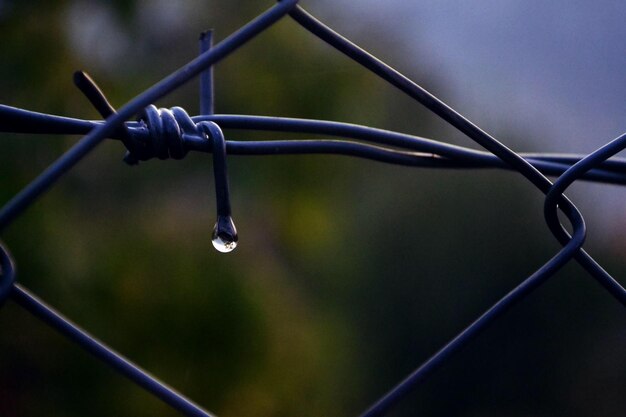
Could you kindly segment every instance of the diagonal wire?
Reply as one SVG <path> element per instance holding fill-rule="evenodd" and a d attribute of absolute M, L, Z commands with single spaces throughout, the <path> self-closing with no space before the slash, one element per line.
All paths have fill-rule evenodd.
<path fill-rule="evenodd" d="M 297 0 L 286 0 L 277 4 L 216 46 L 139 95 L 121 108 L 119 112 L 111 115 L 107 122 L 97 127 L 82 139 L 0 210 L 0 231 L 50 187 L 66 172 L 91 151 L 95 146 L 122 126 L 123 122 L 151 102 L 167 94 L 202 71 L 225 57 L 280 19 L 295 5 Z M 212 417 L 209 413 L 142 370 L 105 345 L 98 341 L 57 313 L 18 284 L 12 284 L 9 296 L 18 304 L 122 374 L 166 403 L 189 417 Z M 0 246 L 6 257 L 6 249 Z M 6 270 L 1 278 L 6 279 Z"/>
<path fill-rule="evenodd" d="M 417 369 L 366 410 L 361 416 L 368 417 L 384 415 L 430 374 L 444 363 L 454 353 L 462 348 L 492 322 L 533 290 L 537 288 L 571 259 L 575 257 L 587 271 L 621 303 L 626 306 L 626 290 L 605 271 L 585 252 L 581 248 L 585 238 L 586 229 L 582 216 L 576 207 L 562 194 L 557 194 L 556 198 L 560 209 L 566 214 L 574 229 L 574 235 L 570 237 L 560 223 L 558 229 L 553 230 L 563 245 L 563 249 L 548 262 L 498 302 Z M 315 35 L 396 87 L 419 102 L 482 146 L 516 169 L 545 194 L 549 193 L 552 183 L 529 163 L 427 91 L 384 63 L 335 32 L 314 18 L 297 5 L 290 14 L 293 19 Z M 562 240 L 563 236 L 567 236 L 567 241 Z"/>
<path fill-rule="evenodd" d="M 0 131 L 87 134 L 82 139 L 0 210 L 0 232 L 99 143 L 107 137 L 121 139 L 126 146 L 128 135 L 146 135 L 152 133 L 141 123 L 125 121 L 157 99 L 162 97 L 222 59 L 287 14 L 304 28 L 414 99 L 468 136 L 489 152 L 465 148 L 411 135 L 337 122 L 240 115 L 212 115 L 212 99 L 203 100 L 204 115 L 190 118 L 179 107 L 175 112 L 188 126 L 212 121 L 225 128 L 310 133 L 341 137 L 341 141 L 324 139 L 280 141 L 227 141 L 222 143 L 228 153 L 246 155 L 294 154 L 305 153 L 332 153 L 354 156 L 396 164 L 434 168 L 503 168 L 518 171 L 545 194 L 544 216 L 550 230 L 564 247 L 529 277 L 524 280 L 435 354 L 367 409 L 361 416 L 368 417 L 384 415 L 431 374 L 493 322 L 552 276 L 570 260 L 575 258 L 621 305 L 626 305 L 626 290 L 588 254 L 582 248 L 586 233 L 585 222 L 580 212 L 563 193 L 574 181 L 581 179 L 622 184 L 626 184 L 626 160 L 610 158 L 626 147 L 626 134 L 588 155 L 517 154 L 430 93 L 397 71 L 324 25 L 296 4 L 298 0 L 283 0 L 213 48 L 208 42 L 203 54 L 136 97 L 116 112 L 92 81 L 79 75 L 77 84 L 107 121 L 103 122 L 81 120 L 37 113 L 0 105 Z M 0 244 L 2 274 L 0 278 L 0 302 L 9 297 L 36 316 L 156 396 L 188 416 L 209 416 L 211 415 L 140 369 L 65 319 L 14 281 L 14 272 L 8 251 Z M 212 152 L 211 142 L 188 132 L 179 132 L 180 144 L 191 150 Z M 565 214 L 574 229 L 571 236 L 557 218 L 558 209 Z M 554 185 L 543 175 L 559 175 Z M 368 144 L 342 138 L 359 139 Z M 212 79 L 207 73 L 203 76 L 212 83 Z"/>
<path fill-rule="evenodd" d="M 296 4 L 298 0 L 283 0 L 256 18 L 207 52 L 201 55 L 134 98 L 108 119 L 106 123 L 95 128 L 34 180 L 19 193 L 0 210 L 0 232 L 16 217 L 53 185 L 56 181 L 94 148 L 105 138 L 113 134 L 122 124 L 126 120 L 130 118 L 152 102 L 156 101 L 180 86 L 207 68 L 218 62 L 263 31 L 287 14 Z"/>
<path fill-rule="evenodd" d="M 314 18 L 297 5 L 290 13 L 291 17 L 312 33 L 331 45 L 419 102 L 472 139 L 518 171 L 523 175 L 541 191 L 546 194 L 550 191 L 552 184 L 546 177 L 528 162 L 430 93 L 397 71 L 335 32 Z M 621 303 L 626 305 L 626 290 L 604 271 L 595 269 L 590 262 L 581 262 L 591 275 L 616 297 Z M 564 196 L 559 196 L 559 207 L 566 215 L 574 227 L 584 224 L 581 214 L 571 202 Z M 567 233 L 561 225 L 561 231 L 557 233 L 557 238 L 565 245 L 563 238 Z M 591 258 L 588 254 L 581 249 L 581 259 Z"/>

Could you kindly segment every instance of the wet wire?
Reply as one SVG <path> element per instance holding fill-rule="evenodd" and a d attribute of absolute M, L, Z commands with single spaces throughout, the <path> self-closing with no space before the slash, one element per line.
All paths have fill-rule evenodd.
<path fill-rule="evenodd" d="M 614 184 L 626 184 L 626 159 L 612 157 L 626 147 L 626 135 L 621 136 L 589 155 L 534 153 L 516 153 L 494 138 L 417 84 L 323 24 L 297 5 L 297 0 L 282 0 L 220 43 L 212 45 L 212 32 L 205 32 L 201 38 L 201 55 L 116 110 L 110 104 L 94 82 L 85 73 L 76 73 L 74 81 L 106 121 L 91 121 L 34 112 L 0 104 L 0 132 L 80 135 L 84 137 L 0 209 L 0 232 L 8 226 L 84 157 L 106 138 L 121 140 L 128 151 L 124 159 L 129 165 L 150 159 L 182 158 L 190 151 L 213 153 L 216 184 L 218 221 L 214 233 L 224 248 L 231 250 L 236 244 L 236 231 L 230 213 L 225 155 L 339 154 L 392 164 L 433 169 L 505 169 L 519 172 L 545 195 L 544 214 L 548 227 L 564 248 L 507 294 L 420 366 L 363 412 L 362 417 L 383 416 L 483 330 L 546 281 L 571 260 L 575 260 L 622 305 L 626 307 L 626 290 L 582 248 L 586 234 L 585 221 L 576 206 L 563 194 L 574 181 L 583 180 Z M 311 33 L 417 101 L 480 145 L 485 152 L 408 134 L 339 122 L 262 116 L 213 114 L 213 88 L 212 67 L 241 46 L 287 15 Z M 79 328 L 17 282 L 12 258 L 4 244 L 0 244 L 0 305 L 8 298 L 135 383 L 185 415 L 207 417 L 211 414 L 161 382 Z M 150 104 L 199 75 L 201 79 L 201 115 L 191 117 L 182 108 L 158 109 Z M 221 129 L 301 133 L 334 137 L 329 139 L 241 141 L 225 140 Z M 568 232 L 557 216 L 560 209 L 571 223 L 572 233 Z M 141 115 L 140 121 L 127 121 L 135 115 Z M 546 176 L 558 177 L 553 184 Z"/>

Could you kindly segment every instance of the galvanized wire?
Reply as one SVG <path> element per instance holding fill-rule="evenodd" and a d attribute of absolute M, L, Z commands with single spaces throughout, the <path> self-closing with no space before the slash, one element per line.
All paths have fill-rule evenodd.
<path fill-rule="evenodd" d="M 152 158 L 182 158 L 189 151 L 213 152 L 219 217 L 231 219 L 224 155 L 340 154 L 400 165 L 446 169 L 505 169 L 518 171 L 545 195 L 544 215 L 548 226 L 563 248 L 419 367 L 362 413 L 363 417 L 382 416 L 489 325 L 546 281 L 571 260 L 575 260 L 622 305 L 626 306 L 626 290 L 582 248 L 586 233 L 585 221 L 578 209 L 563 193 L 576 179 L 626 185 L 626 159 L 612 157 L 626 147 L 626 135 L 621 136 L 589 155 L 547 154 L 527 154 L 514 152 L 411 80 L 324 25 L 297 5 L 297 0 L 282 0 L 219 44 L 212 46 L 211 32 L 206 32 L 202 38 L 201 55 L 130 101 L 116 112 L 92 81 L 83 74 L 77 74 L 75 81 L 106 121 L 90 121 L 33 112 L 0 104 L 0 131 L 24 133 L 77 134 L 85 135 L 82 139 L 0 209 L 0 232 L 8 226 L 66 173 L 106 138 L 121 140 L 128 150 L 125 161 L 132 164 Z M 331 121 L 240 115 L 213 115 L 213 66 L 286 15 L 313 34 L 420 103 L 483 147 L 487 151 L 479 151 L 402 133 Z M 6 247 L 0 243 L 0 304 L 10 299 L 105 363 L 186 416 L 211 416 L 208 412 L 167 386 L 79 328 L 16 282 L 13 262 Z M 158 109 L 150 104 L 168 94 L 197 75 L 201 76 L 201 116 L 190 117 L 182 108 Z M 241 141 L 224 140 L 220 128 L 283 132 L 294 132 L 332 136 L 340 139 Z M 570 235 L 558 219 L 557 210 L 563 211 L 574 231 Z M 140 112 L 143 116 L 139 122 L 126 121 Z M 216 233 L 229 228 L 218 221 Z M 554 184 L 545 176 L 558 176 Z M 236 235 L 233 224 L 230 233 Z"/>

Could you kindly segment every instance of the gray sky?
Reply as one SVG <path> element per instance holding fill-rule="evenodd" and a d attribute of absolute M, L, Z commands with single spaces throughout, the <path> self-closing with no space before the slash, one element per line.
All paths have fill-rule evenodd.
<path fill-rule="evenodd" d="M 515 130 L 526 142 L 517 145 L 517 151 L 532 151 L 589 152 L 626 131 L 626 2 L 613 0 L 584 1 L 562 0 L 478 0 L 474 1 L 428 0 L 413 1 L 401 0 L 342 2 L 325 0 L 320 4 L 310 4 L 309 8 L 340 32 L 358 36 L 364 29 L 403 40 L 411 56 L 404 59 L 437 74 L 446 89 L 445 93 L 432 90 L 435 95 L 444 95 L 449 104 L 490 132 Z M 575 185 L 573 195 L 579 205 L 604 231 L 611 241 L 626 230 L 626 190 L 616 187 Z M 353 40 L 368 49 L 358 38 Z M 498 138 L 507 144 L 507 137 Z"/>

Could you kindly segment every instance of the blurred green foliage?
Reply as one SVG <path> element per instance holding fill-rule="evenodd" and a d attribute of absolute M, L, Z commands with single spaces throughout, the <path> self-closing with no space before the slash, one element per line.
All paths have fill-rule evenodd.
<path fill-rule="evenodd" d="M 150 161 L 131 168 L 122 164 L 123 146 L 113 141 L 103 144 L 11 226 L 3 237 L 18 261 L 20 282 L 92 333 L 208 409 L 224 416 L 340 416 L 357 414 L 559 249 L 541 219 L 542 198 L 516 174 L 499 172 L 425 171 L 333 156 L 233 157 L 229 159 L 234 213 L 241 241 L 237 251 L 225 256 L 213 250 L 210 239 L 214 216 L 211 164 L 207 155 L 190 154 L 184 161 Z M 626 408 L 626 347 L 624 311 L 576 266 L 569 267 L 490 329 L 413 394 L 393 415 L 466 416 L 622 416 Z M 213 25 L 219 40 L 271 5 L 270 1 L 213 1 L 209 2 L 123 1 L 1 1 L 0 102 L 33 110 L 90 119 L 98 116 L 71 84 L 71 73 L 79 67 L 91 73 L 115 105 L 120 105 L 196 55 L 196 34 Z M 442 138 L 450 129 L 388 86 L 285 20 L 216 67 L 217 111 L 340 120 Z M 79 350 L 9 302 L 0 315 L 0 416 L 169 416 L 177 414 Z M 0 144 L 0 198 L 7 200 L 78 138 L 4 135 Z M 401 45 L 365 36 L 356 41 L 388 61 L 409 62 Z M 157 104 L 197 110 L 197 83 L 191 83 Z M 420 72 L 417 58 L 408 73 L 435 93 L 449 94 L 444 81 Z M 226 131 L 227 139 L 276 138 L 286 135 Z M 608 268 L 619 277 L 626 269 L 622 260 L 603 258 Z"/>

